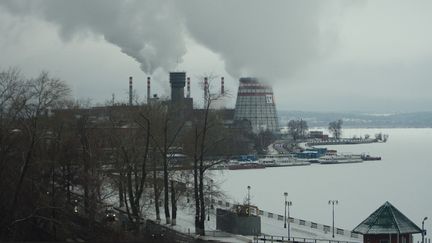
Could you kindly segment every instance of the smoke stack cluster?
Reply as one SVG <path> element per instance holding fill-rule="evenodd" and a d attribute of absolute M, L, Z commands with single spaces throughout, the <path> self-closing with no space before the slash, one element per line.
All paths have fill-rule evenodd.
<path fill-rule="evenodd" d="M 190 85 L 190 77 L 187 77 L 187 98 L 190 98 L 191 94 Z"/>
<path fill-rule="evenodd" d="M 129 78 L 129 105 L 132 106 L 133 100 L 133 78 L 131 75 Z"/>
<path fill-rule="evenodd" d="M 224 77 L 221 77 L 221 95 L 224 95 Z"/>
<path fill-rule="evenodd" d="M 151 78 L 149 77 L 147 77 L 147 101 L 148 105 L 150 103 L 151 95 Z"/>

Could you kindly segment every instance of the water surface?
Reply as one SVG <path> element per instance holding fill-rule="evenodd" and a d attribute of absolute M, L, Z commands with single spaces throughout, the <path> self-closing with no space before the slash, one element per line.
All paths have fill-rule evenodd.
<path fill-rule="evenodd" d="M 370 161 L 354 164 L 332 165 L 317 165 L 293 167 L 266 168 L 266 169 L 214 172 L 221 188 L 233 201 L 243 202 L 247 194 L 247 185 L 251 186 L 251 194 L 252 202 L 257 205 L 260 209 L 281 214 L 284 214 L 284 192 L 289 192 L 289 200 L 293 202 L 291 209 L 291 216 L 331 225 L 331 206 L 327 204 L 330 199 L 337 199 L 339 203 L 335 209 L 335 226 L 347 229 L 352 229 L 360 223 L 376 209 L 387 201 L 391 203 L 421 228 L 421 220 L 427 215 L 430 221 L 426 221 L 425 228 L 432 233 L 432 168 L 431 164 L 432 142 L 432 129 L 346 129 L 343 134 L 345 138 L 355 135 L 374 134 L 380 132 L 389 134 L 389 141 L 385 143 L 354 145 L 326 146 L 341 152 L 361 153 L 366 152 L 373 156 L 380 156 L 384 159 L 380 161 Z"/>

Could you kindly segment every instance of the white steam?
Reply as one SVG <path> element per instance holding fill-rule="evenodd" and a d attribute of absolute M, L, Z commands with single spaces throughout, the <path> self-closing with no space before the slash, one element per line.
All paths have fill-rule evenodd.
<path fill-rule="evenodd" d="M 1 0 L 0 6 L 17 15 L 34 15 L 58 25 L 60 36 L 66 40 L 87 32 L 103 36 L 107 41 L 120 47 L 122 52 L 132 57 L 139 62 L 144 73 L 151 74 L 159 68 L 170 72 L 187 52 L 185 41 L 188 36 L 220 55 L 225 62 L 226 69 L 232 76 L 251 75 L 267 78 L 271 80 L 280 80 L 288 77 L 293 73 L 318 58 L 327 46 L 322 47 L 322 43 L 329 44 L 328 27 L 323 26 L 328 5 L 338 9 L 339 2 L 331 1 L 297 1 L 275 0 L 271 1 L 249 0 L 218 1 L 214 0 L 56 0 Z"/>

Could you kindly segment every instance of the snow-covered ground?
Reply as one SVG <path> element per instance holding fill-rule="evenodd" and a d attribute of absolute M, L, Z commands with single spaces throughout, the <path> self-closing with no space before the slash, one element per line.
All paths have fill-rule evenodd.
<path fill-rule="evenodd" d="M 305 225 L 300 225 L 300 219 L 294 219 L 294 222 L 290 223 L 291 234 L 291 238 L 298 238 L 297 240 L 303 241 L 305 239 L 310 242 L 315 240 L 318 242 L 340 241 L 349 242 L 361 242 L 363 238 L 352 238 L 349 231 L 345 231 L 344 235 L 334 233 L 336 238 L 332 238 L 332 232 L 330 231 L 325 232 L 319 223 L 316 229 L 311 227 L 311 222 L 305 221 Z M 204 239 L 217 239 L 218 241 L 229 242 L 247 242 L 253 240 L 253 236 L 238 236 L 219 232 L 216 228 L 216 218 L 215 214 L 217 206 L 216 208 L 210 211 L 210 216 L 208 221 L 206 221 L 206 227 L 207 235 Z M 261 231 L 262 235 L 267 235 L 283 237 L 287 238 L 287 228 L 284 228 L 283 220 L 274 213 L 272 218 L 268 217 L 269 212 L 265 212 L 261 217 Z M 177 214 L 177 226 L 168 226 L 182 233 L 194 235 L 194 209 L 187 207 L 179 207 Z M 146 216 L 151 219 L 155 219 L 154 213 L 150 213 Z M 160 224 L 164 224 L 163 210 L 161 207 L 161 216 L 162 220 Z M 225 207 L 218 206 L 218 207 L 228 209 Z"/>

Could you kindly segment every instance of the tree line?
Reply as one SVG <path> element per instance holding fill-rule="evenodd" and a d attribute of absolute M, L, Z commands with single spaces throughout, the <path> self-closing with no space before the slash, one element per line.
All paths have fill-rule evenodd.
<path fill-rule="evenodd" d="M 304 139 L 308 138 L 308 132 L 309 128 L 307 123 L 306 121 L 301 119 L 296 119 L 298 120 L 290 120 L 287 125 L 288 129 L 288 133 L 294 141 L 296 141 L 300 139 Z M 338 120 L 328 123 L 328 129 L 329 131 L 335 139 L 340 139 L 342 134 L 342 126 L 343 122 L 340 118 L 339 120 Z"/>
<path fill-rule="evenodd" d="M 238 152 L 239 139 L 249 136 L 240 130 L 233 131 L 224 127 L 221 113 L 211 108 L 211 103 L 223 97 L 218 94 L 209 93 L 205 107 L 194 111 L 192 116 L 187 119 L 180 114 L 182 108 L 165 101 L 147 105 L 137 104 L 130 106 L 113 104 L 95 108 L 88 103 L 71 101 L 69 88 L 63 80 L 53 77 L 47 72 L 42 72 L 37 77 L 28 79 L 23 77 L 18 69 L 0 70 L 0 205 L 0 240 L 29 240 L 62 239 L 85 232 L 100 240 L 114 233 L 101 225 L 100 215 L 107 205 L 108 198 L 114 198 L 126 215 L 127 229 L 136 235 L 141 231 L 143 219 L 148 218 L 150 210 L 155 213 L 154 219 L 161 222 L 161 210 L 166 224 L 176 224 L 178 202 L 182 204 L 186 197 L 195 210 L 195 233 L 205 235 L 205 222 L 210 193 L 215 198 L 220 195 L 207 172 L 211 167 L 224 162 L 221 157 L 249 151 L 247 147 Z M 178 153 L 185 154 L 186 158 L 177 157 Z"/>

